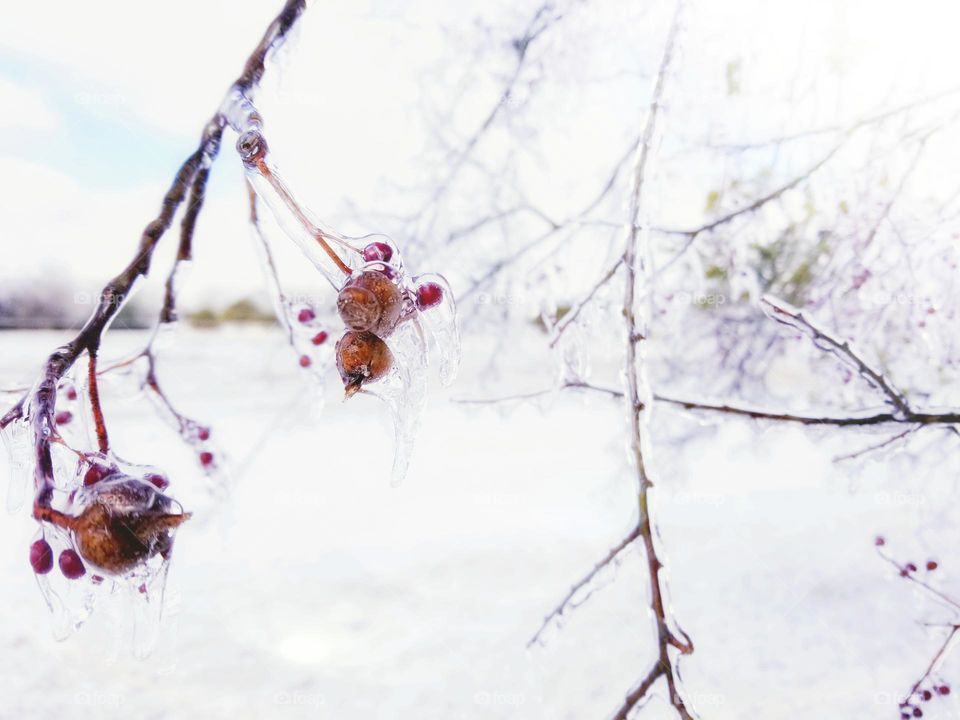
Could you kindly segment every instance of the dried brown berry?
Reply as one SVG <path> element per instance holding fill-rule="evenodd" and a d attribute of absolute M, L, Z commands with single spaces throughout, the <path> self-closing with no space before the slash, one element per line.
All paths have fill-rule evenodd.
<path fill-rule="evenodd" d="M 336 346 L 337 367 L 343 380 L 347 397 L 352 396 L 365 384 L 379 380 L 387 374 L 392 366 L 392 354 L 384 341 L 371 332 L 348 331 L 338 342 Z"/>
<path fill-rule="evenodd" d="M 191 516 L 187 513 L 174 512 L 174 503 L 151 485 L 126 475 L 97 484 L 93 492 L 90 502 L 79 516 L 70 519 L 69 525 L 78 551 L 87 562 L 111 574 L 123 573 L 159 554 L 166 555 L 172 546 L 172 531 Z"/>
<path fill-rule="evenodd" d="M 337 303 L 338 311 L 346 326 L 352 330 L 372 332 L 380 337 L 387 337 L 393 332 L 400 318 L 403 305 L 403 293 L 397 284 L 390 279 L 387 274 L 378 270 L 366 270 L 350 278 L 339 293 Z"/>

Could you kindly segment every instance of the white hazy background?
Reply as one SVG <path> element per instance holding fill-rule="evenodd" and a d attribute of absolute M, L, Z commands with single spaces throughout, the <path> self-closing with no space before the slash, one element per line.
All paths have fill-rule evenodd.
<path fill-rule="evenodd" d="M 35 528 L 24 511 L 0 522 L 0 572 L 5 598 L 0 634 L 0 717 L 291 718 L 604 718 L 651 662 L 653 643 L 641 554 L 633 552 L 541 648 L 524 649 L 544 613 L 631 527 L 634 487 L 624 461 L 620 406 L 575 396 L 505 408 L 468 409 L 433 390 L 410 474 L 400 489 L 388 488 L 391 434 L 384 410 L 375 404 L 329 402 L 321 415 L 278 331 L 236 329 L 183 333 L 164 361 L 171 391 L 189 415 L 211 420 L 237 478 L 228 506 L 180 531 L 171 576 L 165 639 L 153 659 L 134 661 L 125 642 L 122 606 L 102 611 L 73 639 L 57 644 L 25 556 Z M 878 562 L 869 540 L 880 529 L 919 559 L 952 546 L 916 531 L 924 514 L 951 500 L 954 480 L 910 476 L 909 469 L 877 461 L 852 480 L 829 462 L 838 442 L 803 432 L 734 422 L 698 437 L 680 453 L 662 447 L 661 525 L 675 610 L 698 649 L 681 667 L 689 697 L 705 718 L 896 718 L 896 700 L 920 672 L 937 640 L 917 619 L 930 610 Z M 95 291 L 125 262 L 173 174 L 279 4 L 262 2 L 20 3 L 4 0 L 0 38 L 0 284 Z M 377 213 L 403 212 L 420 203 L 438 126 L 449 143 L 469 136 L 495 101 L 511 63 L 502 48 L 536 8 L 530 3 L 316 2 L 268 75 L 259 99 L 277 162 L 314 212 L 349 231 L 378 230 Z M 672 102 L 701 104 L 707 111 L 673 131 L 692 142 L 758 139 L 840 123 L 950 88 L 956 82 L 958 5 L 944 2 L 736 2 L 689 2 Z M 590 3 L 582 21 L 551 36 L 551 73 L 582 89 L 579 102 L 550 88 L 525 122 L 542 132 L 543 152 L 520 167 L 526 188 L 553 211 L 587 197 L 637 124 L 671 6 Z M 185 308 L 218 307 L 264 293 L 246 225 L 242 176 L 227 137 L 198 228 Z M 145 405 L 119 399 L 108 409 L 114 440 L 130 458 L 162 458 L 176 485 L 200 482 L 191 457 Z M 680 226 L 698 223 L 705 195 L 725 169 L 681 160 L 679 147 L 665 160 L 684 177 L 676 196 L 657 198 L 662 216 Z M 0 381 L 29 381 L 48 352 L 69 333 L 0 333 Z M 492 339 L 466 332 L 464 370 L 450 395 L 473 395 L 485 369 L 471 361 Z M 950 135 L 923 181 L 917 193 L 944 191 L 960 147 Z M 455 258 L 424 248 L 416 261 L 454 278 L 470 276 Z M 538 388 L 552 377 L 518 362 L 512 384 Z M 925 717 L 960 718 L 956 694 L 931 706 Z M 653 698 L 640 717 L 671 717 L 662 700 Z M 519 328 L 511 337 L 523 349 L 543 340 Z M 586 263 L 567 291 L 596 277 L 596 267 Z M 495 136 L 478 151 L 496 157 L 504 142 Z M 116 353 L 143 338 L 120 332 Z M 731 66 L 743 91 L 728 95 Z M 313 277 L 303 269 L 294 280 L 308 290 Z"/>

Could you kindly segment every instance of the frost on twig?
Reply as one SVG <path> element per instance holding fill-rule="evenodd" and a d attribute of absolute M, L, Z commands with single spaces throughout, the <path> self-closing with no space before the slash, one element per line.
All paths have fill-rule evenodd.
<path fill-rule="evenodd" d="M 899 701 L 898 708 L 902 720 L 922 717 L 924 713 L 921 706 L 939 696 L 944 697 L 951 693 L 951 686 L 939 676 L 938 671 L 960 640 L 960 625 L 955 618 L 960 611 L 960 602 L 933 584 L 932 576 L 939 568 L 939 563 L 935 560 L 927 560 L 921 568 L 914 562 L 900 563 L 885 551 L 886 541 L 884 537 L 878 536 L 874 543 L 881 558 L 895 569 L 899 577 L 912 584 L 950 610 L 955 617 L 952 622 L 936 625 L 945 629 L 941 643 L 937 646 L 921 674 Z"/>

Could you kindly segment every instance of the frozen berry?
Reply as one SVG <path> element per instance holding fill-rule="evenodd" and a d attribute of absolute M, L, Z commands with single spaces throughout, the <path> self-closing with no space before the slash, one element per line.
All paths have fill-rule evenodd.
<path fill-rule="evenodd" d="M 363 248 L 362 255 L 365 261 L 370 262 L 376 261 L 389 262 L 393 255 L 393 250 L 388 244 L 381 242 L 373 242 Z"/>
<path fill-rule="evenodd" d="M 947 685 L 942 685 L 936 688 L 939 695 L 949 695 L 951 691 L 950 687 Z"/>
<path fill-rule="evenodd" d="M 931 560 L 926 562 L 926 569 L 929 571 L 933 571 L 937 569 L 939 564 L 935 561 Z"/>
<path fill-rule="evenodd" d="M 311 308 L 304 308 L 299 311 L 297 318 L 299 323 L 305 324 L 310 322 L 314 320 L 316 316 L 314 310 Z"/>
<path fill-rule="evenodd" d="M 874 542 L 875 546 L 880 547 L 881 547 L 885 545 L 885 538 L 882 536 L 877 536 Z"/>
<path fill-rule="evenodd" d="M 909 573 L 912 573 L 917 571 L 917 567 L 914 563 L 910 562 L 906 564 L 904 569 Z"/>
<path fill-rule="evenodd" d="M 923 711 L 918 707 L 914 707 L 912 713 L 913 717 L 922 717 L 923 715 Z"/>
<path fill-rule="evenodd" d="M 66 397 L 68 400 L 72 401 L 77 400 L 78 394 L 75 388 L 71 386 L 66 391 Z"/>
<path fill-rule="evenodd" d="M 930 701 L 932 697 L 932 691 L 925 689 L 920 692 L 921 699 L 924 701 Z"/>
<path fill-rule="evenodd" d="M 86 571 L 84 564 L 77 552 L 71 549 L 67 549 L 61 552 L 58 562 L 61 571 L 64 576 L 69 579 L 77 579 L 83 576 Z"/>
<path fill-rule="evenodd" d="M 311 339 L 312 344 L 318 346 L 323 344 L 328 338 L 328 333 L 325 331 L 321 331 L 314 335 Z"/>
<path fill-rule="evenodd" d="M 204 451 L 199 454 L 199 460 L 202 466 L 207 467 L 211 466 L 214 461 L 214 454 L 208 451 Z"/>
<path fill-rule="evenodd" d="M 205 441 L 209 439 L 211 434 L 211 430 L 206 427 L 200 427 L 197 432 L 197 436 L 200 441 Z"/>
<path fill-rule="evenodd" d="M 173 512 L 176 506 L 171 499 L 158 492 L 153 486 L 134 478 L 122 476 L 114 481 L 98 484 L 95 490 L 95 496 L 80 516 L 70 519 L 69 523 L 76 546 L 83 558 L 91 564 L 111 574 L 119 574 L 127 571 L 157 554 L 166 556 L 172 546 L 172 531 L 190 517 L 189 513 Z M 62 554 L 60 561 L 63 569 L 64 559 Z"/>
<path fill-rule="evenodd" d="M 379 380 L 387 374 L 392 365 L 392 354 L 384 341 L 372 333 L 349 331 L 341 338 L 336 347 L 337 366 L 344 384 L 347 397 L 352 396 L 365 384 Z"/>
<path fill-rule="evenodd" d="M 157 473 L 150 473 L 143 478 L 145 480 L 153 485 L 158 489 L 163 490 L 169 486 L 169 482 L 167 478 L 161 474 Z"/>
<path fill-rule="evenodd" d="M 369 331 L 382 338 L 390 335 L 399 321 L 403 303 L 403 295 L 399 287 L 383 272 L 376 270 L 368 270 L 351 277 L 338 294 L 337 307 L 341 318 L 349 329 L 359 331 Z"/>
<path fill-rule="evenodd" d="M 41 575 L 50 572 L 53 566 L 53 559 L 52 550 L 49 544 L 44 539 L 40 539 L 31 544 L 30 549 L 30 562 L 33 568 L 34 572 Z"/>
<path fill-rule="evenodd" d="M 301 355 L 299 358 L 299 364 L 302 368 L 306 368 L 311 366 L 312 362 L 311 358 L 306 355 Z"/>
<path fill-rule="evenodd" d="M 85 486 L 89 486 L 99 482 L 111 474 L 111 468 L 103 465 L 93 464 L 86 472 L 84 476 L 83 483 Z"/>
<path fill-rule="evenodd" d="M 443 298 L 443 290 L 439 284 L 431 282 L 427 282 L 417 287 L 417 307 L 422 310 L 439 304 Z"/>
<path fill-rule="evenodd" d="M 70 423 L 73 418 L 73 414 L 69 411 L 58 411 L 55 416 L 55 421 L 57 425 L 64 425 Z"/>

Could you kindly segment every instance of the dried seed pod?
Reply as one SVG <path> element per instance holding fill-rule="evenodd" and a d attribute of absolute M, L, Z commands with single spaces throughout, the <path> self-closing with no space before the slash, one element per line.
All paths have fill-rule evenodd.
<path fill-rule="evenodd" d="M 150 484 L 126 475 L 117 475 L 91 488 L 83 512 L 78 516 L 69 516 L 46 508 L 35 510 L 35 516 L 70 530 L 77 549 L 84 560 L 108 573 L 121 574 L 159 554 L 166 556 L 171 548 L 173 540 L 172 531 L 189 518 L 189 513 L 173 512 L 175 503 Z"/>
<path fill-rule="evenodd" d="M 336 346 L 337 367 L 343 380 L 347 397 L 352 396 L 365 384 L 379 380 L 387 374 L 392 366 L 393 359 L 390 350 L 381 338 L 370 332 L 348 331 L 338 342 Z"/>
<path fill-rule="evenodd" d="M 392 333 L 400 319 L 403 306 L 403 293 L 399 286 L 384 272 L 377 270 L 365 270 L 350 278 L 339 293 L 337 302 L 338 312 L 349 330 L 368 331 L 380 337 L 387 337 Z"/>

